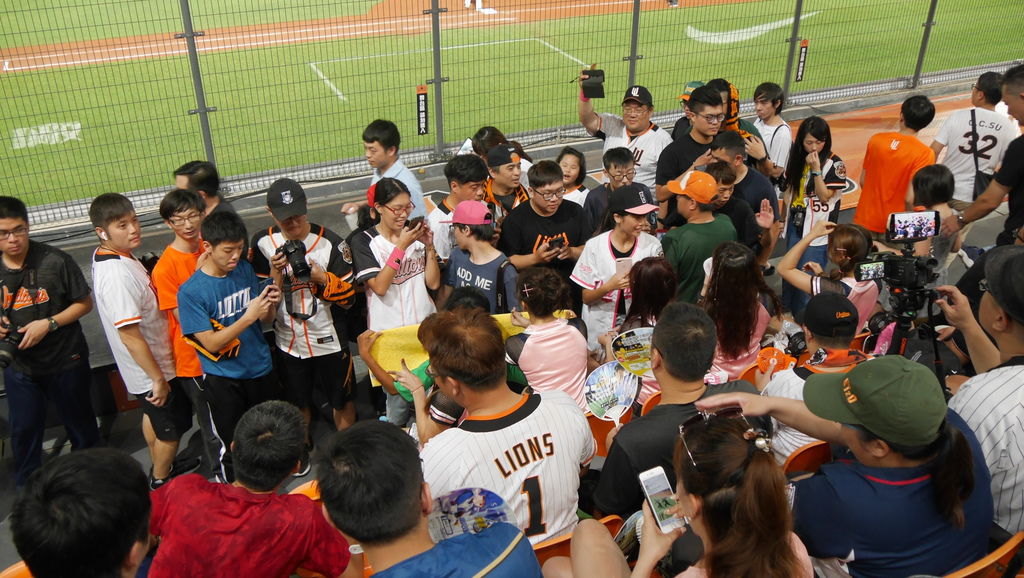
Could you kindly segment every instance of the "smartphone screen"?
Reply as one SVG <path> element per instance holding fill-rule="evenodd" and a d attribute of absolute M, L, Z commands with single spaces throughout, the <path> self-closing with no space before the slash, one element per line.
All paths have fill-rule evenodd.
<path fill-rule="evenodd" d="M 938 234 L 939 228 L 939 213 L 934 211 L 890 213 L 886 234 L 888 241 L 907 243 L 925 240 Z"/>
<path fill-rule="evenodd" d="M 660 529 L 664 532 L 668 532 L 673 529 L 683 527 L 683 520 L 669 512 L 676 504 L 673 489 L 670 485 L 663 468 L 660 466 L 640 473 L 639 477 L 643 490 Z"/>

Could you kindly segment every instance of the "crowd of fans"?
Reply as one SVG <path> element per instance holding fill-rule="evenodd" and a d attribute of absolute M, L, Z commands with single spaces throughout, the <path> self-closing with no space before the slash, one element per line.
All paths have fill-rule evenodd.
<path fill-rule="evenodd" d="M 99 243 L 93 255 L 91 290 L 75 261 L 57 248 L 29 239 L 29 212 L 17 197 L 0 197 L 1 360 L 9 403 L 18 493 L 10 522 L 15 544 L 34 576 L 286 576 L 301 569 L 326 576 L 360 576 L 368 564 L 378 576 L 622 576 L 747 577 L 941 575 L 963 568 L 1024 527 L 1024 290 L 1024 144 L 1014 119 L 1024 119 L 1024 66 L 984 73 L 972 87 L 972 109 L 951 115 L 930 147 L 917 137 L 936 115 L 929 98 L 914 95 L 903 102 L 896 131 L 876 134 L 867 145 L 854 224 L 838 224 L 841 195 L 855 186 L 834 146 L 827 120 L 811 115 L 793 129 L 780 116 L 786 97 L 774 82 L 753 91 L 756 122 L 740 119 L 738 89 L 723 79 L 687 85 L 684 116 L 670 132 L 652 122 L 653 98 L 644 86 L 629 87 L 620 114 L 600 113 L 580 89 L 579 122 L 604 144 L 599 185 L 588 189 L 585 155 L 568 146 L 554 159 L 535 160 L 494 127 L 483 127 L 443 169 L 448 195 L 431 200 L 399 157 L 400 135 L 393 122 L 376 119 L 362 134 L 374 178 L 364 201 L 344 205 L 359 224 L 347 237 L 308 221 L 306 192 L 292 179 L 275 180 L 266 193 L 266 227 L 252 232 L 220 194 L 216 167 L 200 160 L 181 166 L 158 211 L 174 237 L 151 269 L 134 255 L 143 234 L 132 202 L 120 193 L 100 194 L 88 210 Z M 125 387 L 139 402 L 152 467 L 147 475 L 127 455 L 102 445 L 89 399 L 88 347 L 79 320 L 95 307 Z M 588 373 L 615 358 L 611 341 L 622 331 L 651 327 L 650 371 L 640 382 L 630 421 L 595 441 L 585 390 Z M 511 520 L 434 543 L 430 531 L 434 498 L 469 488 L 483 488 L 507 503 Z M 918 293 L 938 297 L 906 312 L 903 286 L 887 268 L 882 278 L 863 278 L 858 267 L 885 251 L 934 260 Z M 662 531 L 645 496 L 640 474 L 661 467 L 675 493 L 670 515 L 682 518 L 681 528 Z M 960 249 L 969 226 L 1009 197 L 1004 229 L 973 262 Z M 383 393 L 379 420 L 355 421 L 356 379 L 350 339 Z M 816 441 L 829 442 L 834 460 L 813 474 L 788 478 L 780 465 L 801 448 Z M 41 447 L 47 404 L 55 404 L 75 451 L 42 464 Z M 381 338 L 403 332 L 428 359 L 414 368 L 385 360 Z M 957 369 L 945 376 L 906 351 L 905 324 L 938 347 L 935 361 Z M 905 247 L 893 237 L 924 236 L 926 219 L 911 217 L 886 235 L 890 212 L 937 211 L 937 234 Z M 315 447 L 309 431 L 317 394 L 327 399 L 336 432 Z M 304 496 L 278 493 L 291 476 L 307 476 L 315 463 L 321 505 Z M 210 480 L 177 447 L 196 419 Z M 539 564 L 532 547 L 571 534 L 571 555 Z M 614 539 L 595 518 L 613 514 L 627 519 L 640 547 Z M 781 238 L 787 250 L 777 265 L 783 294 L 771 290 L 769 258 Z M 948 264 L 961 253 L 971 268 L 949 286 Z M 607 450 L 598 475 L 589 470 L 600 441 Z M 790 349 L 764 356 L 770 343 Z M 933 317 L 922 331 L 911 321 Z"/>

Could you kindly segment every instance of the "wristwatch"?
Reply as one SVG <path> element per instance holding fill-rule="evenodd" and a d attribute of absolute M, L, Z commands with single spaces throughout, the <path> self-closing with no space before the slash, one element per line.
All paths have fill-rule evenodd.
<path fill-rule="evenodd" d="M 966 226 L 967 222 L 962 212 L 957 212 L 955 217 L 957 222 L 961 227 Z"/>
<path fill-rule="evenodd" d="M 52 317 L 48 317 L 49 328 L 49 332 L 53 332 L 54 331 L 60 327 L 59 323 Z"/>

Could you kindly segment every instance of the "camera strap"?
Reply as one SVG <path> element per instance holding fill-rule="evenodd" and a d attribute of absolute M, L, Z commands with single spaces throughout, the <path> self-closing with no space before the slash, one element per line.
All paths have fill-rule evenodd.
<path fill-rule="evenodd" d="M 318 307 L 318 300 L 315 296 L 315 284 L 312 282 L 303 282 L 297 283 L 293 281 L 291 277 L 285 277 L 282 288 L 283 296 L 287 313 L 293 318 L 302 321 L 306 321 L 313 317 L 317 313 Z M 312 305 L 309 312 L 295 312 L 295 307 L 293 295 L 297 292 L 302 299 L 302 291 L 309 291 L 313 297 L 312 301 Z"/>
<path fill-rule="evenodd" d="M 10 293 L 10 304 L 3 303 L 3 315 L 10 319 L 10 315 L 15 308 L 18 294 L 23 287 L 28 294 L 33 308 L 33 320 L 41 319 L 38 309 L 38 300 L 39 288 L 37 280 L 37 272 L 34 260 L 31 259 L 32 253 L 30 251 L 22 268 L 22 273 L 17 285 L 10 288 L 5 287 Z"/>

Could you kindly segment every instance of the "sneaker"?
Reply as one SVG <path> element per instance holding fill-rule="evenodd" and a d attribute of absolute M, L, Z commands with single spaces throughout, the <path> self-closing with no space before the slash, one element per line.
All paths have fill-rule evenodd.
<path fill-rule="evenodd" d="M 173 478 L 190 472 L 198 468 L 200 463 L 200 458 L 181 458 L 172 463 L 169 474 L 166 478 L 158 479 L 153 476 L 153 468 L 151 467 L 149 473 L 149 484 L 151 490 L 156 490 L 161 487 Z"/>
<path fill-rule="evenodd" d="M 298 470 L 291 475 L 294 477 L 303 477 L 309 474 L 311 470 L 310 449 L 308 445 L 304 450 L 300 458 L 300 464 Z"/>

